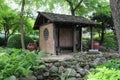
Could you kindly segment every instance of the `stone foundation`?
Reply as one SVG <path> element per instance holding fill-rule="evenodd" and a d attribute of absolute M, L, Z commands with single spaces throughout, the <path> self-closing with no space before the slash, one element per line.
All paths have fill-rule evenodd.
<path fill-rule="evenodd" d="M 108 53 L 96 54 L 88 54 L 78 53 L 76 54 L 75 54 L 73 58 L 64 60 L 63 61 L 55 60 L 46 60 L 40 63 L 44 64 L 42 63 L 44 63 L 46 67 L 45 69 L 41 69 L 37 70 L 34 71 L 34 75 L 36 76 L 37 80 L 83 80 L 83 79 L 88 73 L 88 72 L 93 70 L 95 66 L 105 63 L 111 60 L 120 59 L 120 58 L 119 54 L 111 53 L 113 54 Z"/>

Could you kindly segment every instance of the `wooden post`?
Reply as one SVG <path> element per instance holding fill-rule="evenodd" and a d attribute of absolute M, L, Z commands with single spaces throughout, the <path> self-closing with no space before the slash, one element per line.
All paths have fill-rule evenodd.
<path fill-rule="evenodd" d="M 82 51 L 82 27 L 80 27 L 79 30 L 79 35 L 80 41 L 79 42 L 80 46 L 79 47 L 80 51 Z"/>
<path fill-rule="evenodd" d="M 76 26 L 74 26 L 73 29 L 73 52 L 76 52 Z"/>
<path fill-rule="evenodd" d="M 91 49 L 93 49 L 93 29 L 94 28 L 90 27 L 91 39 Z"/>
<path fill-rule="evenodd" d="M 58 26 L 56 29 L 57 30 L 56 35 L 57 39 L 56 43 L 57 42 L 56 54 L 59 55 L 60 51 L 60 42 L 59 38 L 60 34 L 60 30 Z"/>
<path fill-rule="evenodd" d="M 54 52 L 56 56 L 57 52 L 56 50 L 57 50 L 56 46 L 57 48 L 56 43 L 57 40 L 56 39 L 57 37 L 56 30 L 56 26 L 57 25 L 53 24 L 53 33 L 54 45 Z"/>

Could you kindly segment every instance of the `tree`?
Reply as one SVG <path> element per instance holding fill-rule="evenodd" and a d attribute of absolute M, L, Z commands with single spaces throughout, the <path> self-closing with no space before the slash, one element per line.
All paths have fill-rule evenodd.
<path fill-rule="evenodd" d="M 16 32 L 19 33 L 20 31 L 20 26 L 19 28 L 20 21 L 19 20 L 20 16 L 18 14 L 20 13 L 18 12 L 17 11 L 10 8 L 9 6 L 10 5 L 4 2 L 6 1 L 0 0 L 0 1 L 2 4 L 0 4 L 0 33 L 5 35 L 4 40 L 5 44 L 4 42 L 4 46 L 8 45 L 7 44 L 8 38 Z M 30 31 L 26 33 L 28 34 L 30 33 L 33 32 L 32 27 L 33 23 L 32 25 L 33 21 L 32 19 L 28 17 L 26 18 L 25 14 L 23 17 L 23 22 L 25 30 L 26 31 Z"/>
<path fill-rule="evenodd" d="M 4 46 L 6 46 L 7 41 L 9 37 L 13 34 L 14 34 L 18 27 L 17 23 L 18 25 L 18 17 L 16 13 L 15 11 L 14 13 L 14 11 L 9 8 L 11 7 L 7 7 L 9 6 L 3 1 L 1 5 L 0 6 L 1 6 L 0 9 L 0 14 L 1 12 L 0 19 L 0 27 L 1 33 L 5 35 L 4 40 L 5 44 L 4 42 Z"/>
<path fill-rule="evenodd" d="M 104 40 L 105 31 L 108 29 L 110 29 L 114 31 L 113 23 L 112 18 L 112 16 L 111 15 L 107 15 L 102 13 L 95 13 L 92 17 L 91 19 L 95 21 L 96 21 L 101 24 L 102 30 L 101 29 L 101 28 L 98 30 L 97 31 L 100 35 L 101 38 L 100 43 L 102 46 L 104 42 Z"/>
<path fill-rule="evenodd" d="M 17 23 L 18 24 L 19 24 L 18 19 L 19 19 L 17 15 L 15 15 L 17 14 L 11 11 L 10 11 L 8 12 L 6 13 L 8 14 L 2 15 L 3 20 L 4 20 L 2 24 L 3 26 L 2 25 L 3 30 L 2 28 L 4 35 L 5 33 L 5 39 L 4 37 L 5 43 L 4 42 L 5 46 L 8 44 L 6 44 L 9 37 L 17 31 L 18 27 Z"/>
<path fill-rule="evenodd" d="M 24 12 L 25 6 L 25 5 L 29 5 L 29 7 L 33 5 L 33 4 L 30 3 L 37 3 L 36 5 L 38 6 L 38 5 L 37 1 L 38 3 L 38 0 L 34 1 L 34 0 L 33 1 L 27 0 L 18 0 L 20 1 L 16 0 L 15 1 L 19 4 L 21 4 L 20 18 L 20 22 L 21 34 L 21 41 L 22 49 L 25 49 L 25 44 L 24 39 L 25 33 L 23 21 L 23 17 L 25 10 Z M 28 9 L 29 9 L 29 8 L 28 7 Z M 27 17 L 28 17 L 28 16 L 27 15 Z"/>
<path fill-rule="evenodd" d="M 110 5 L 112 13 L 113 20 L 115 28 L 117 38 L 118 42 L 119 52 L 120 55 L 120 0 L 110 0 Z"/>
<path fill-rule="evenodd" d="M 101 29 L 98 31 L 100 35 L 101 39 L 100 44 L 103 45 L 105 32 L 107 29 L 113 29 L 113 27 L 112 22 L 113 24 L 111 14 L 109 3 L 109 2 L 105 0 L 101 1 L 103 0 L 99 1 L 101 0 L 97 1 L 99 0 L 95 0 L 98 2 L 94 3 L 89 2 L 94 5 L 91 5 L 92 9 L 94 9 L 95 10 L 90 18 L 95 21 L 101 24 L 102 26 L 101 25 L 102 29 L 101 31 Z"/>

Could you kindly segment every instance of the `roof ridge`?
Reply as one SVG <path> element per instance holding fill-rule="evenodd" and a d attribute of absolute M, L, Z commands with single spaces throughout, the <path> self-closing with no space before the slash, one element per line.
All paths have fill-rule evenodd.
<path fill-rule="evenodd" d="M 38 11 L 38 13 L 47 14 L 51 14 L 58 15 L 69 16 L 74 16 L 74 15 L 62 14 L 49 12 L 42 12 Z M 76 16 L 75 14 L 75 17 L 81 17 L 83 16 Z M 85 17 L 83 17 L 83 18 L 84 18 Z"/>

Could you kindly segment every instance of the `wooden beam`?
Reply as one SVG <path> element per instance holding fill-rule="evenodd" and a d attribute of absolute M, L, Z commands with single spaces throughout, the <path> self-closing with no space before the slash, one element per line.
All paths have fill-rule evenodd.
<path fill-rule="evenodd" d="M 93 29 L 94 28 L 90 27 L 90 31 L 91 35 L 90 33 L 91 37 L 91 49 L 93 49 Z"/>
<path fill-rule="evenodd" d="M 79 30 L 79 39 L 80 37 L 79 44 L 80 45 L 79 48 L 81 52 L 82 50 L 82 27 L 80 27 Z"/>
<path fill-rule="evenodd" d="M 76 26 L 74 26 L 73 29 L 73 52 L 76 52 Z"/>

